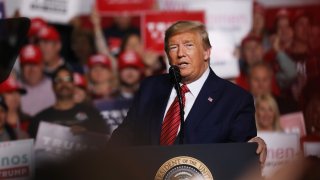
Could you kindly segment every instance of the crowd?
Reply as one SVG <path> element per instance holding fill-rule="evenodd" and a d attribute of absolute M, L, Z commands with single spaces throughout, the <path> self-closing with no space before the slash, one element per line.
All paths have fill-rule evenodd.
<path fill-rule="evenodd" d="M 61 124 L 83 131 L 93 131 L 110 136 L 113 130 L 121 123 L 127 112 L 140 83 L 145 77 L 165 73 L 168 66 L 164 56 L 145 49 L 142 42 L 139 28 L 128 15 L 120 15 L 113 18 L 113 22 L 110 26 L 104 27 L 99 13 L 94 9 L 90 16 L 91 29 L 83 27 L 83 18 L 76 17 L 65 27 L 49 23 L 40 18 L 31 18 L 31 25 L 28 35 L 28 40 L 20 52 L 15 68 L 8 79 L 0 85 L 1 104 L 0 113 L 1 132 L 0 137 L 1 141 L 31 137 L 35 138 L 40 121 L 44 121 Z M 239 59 L 240 75 L 231 81 L 252 93 L 255 100 L 256 110 L 256 124 L 259 131 L 281 131 L 279 124 L 280 115 L 299 111 L 303 111 L 308 135 L 320 135 L 320 47 L 320 23 L 304 10 L 290 11 L 284 8 L 278 11 L 272 28 L 267 28 L 264 7 L 255 3 L 253 11 L 253 22 L 251 30 L 243 39 L 239 48 Z"/>
<path fill-rule="evenodd" d="M 320 61 L 319 51 L 320 49 L 319 43 L 314 40 L 319 38 L 320 26 L 317 20 L 307 11 L 302 9 L 291 11 L 285 9 L 281 9 L 277 12 L 272 28 L 266 29 L 264 14 L 265 15 L 264 9 L 259 4 L 255 4 L 253 12 L 253 25 L 251 31 L 242 41 L 240 49 L 241 55 L 239 59 L 239 63 L 241 72 L 240 76 L 235 79 L 235 83 L 251 92 L 255 99 L 257 128 L 262 131 L 281 131 L 279 124 L 279 116 L 285 114 L 299 111 L 303 112 L 308 135 L 319 135 L 319 111 L 315 110 L 308 110 L 311 108 L 310 103 L 314 103 L 319 95 Z"/>

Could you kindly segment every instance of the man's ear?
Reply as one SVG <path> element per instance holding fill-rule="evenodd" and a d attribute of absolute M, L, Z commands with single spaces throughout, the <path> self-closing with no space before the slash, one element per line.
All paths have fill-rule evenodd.
<path fill-rule="evenodd" d="M 204 52 L 204 60 L 207 61 L 210 59 L 211 52 L 211 48 L 207 48 L 209 49 L 204 50 L 203 54 Z"/>

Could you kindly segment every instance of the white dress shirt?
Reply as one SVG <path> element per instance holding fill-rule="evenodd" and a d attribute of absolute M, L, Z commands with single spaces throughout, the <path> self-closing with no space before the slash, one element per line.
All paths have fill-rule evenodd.
<path fill-rule="evenodd" d="M 189 84 L 186 84 L 189 90 L 185 95 L 186 98 L 184 110 L 184 120 L 185 120 L 189 113 L 200 91 L 201 90 L 204 83 L 208 77 L 210 71 L 208 67 L 207 70 L 203 73 L 201 77 L 195 81 Z M 177 95 L 175 88 L 172 88 L 172 90 L 168 101 L 163 119 L 164 120 L 166 114 L 169 108 L 173 102 Z M 180 130 L 180 127 L 179 128 Z"/>

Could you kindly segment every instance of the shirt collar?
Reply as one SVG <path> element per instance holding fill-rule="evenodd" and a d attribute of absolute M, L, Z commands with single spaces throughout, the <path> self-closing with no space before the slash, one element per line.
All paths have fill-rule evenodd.
<path fill-rule="evenodd" d="M 208 77 L 209 75 L 210 70 L 209 66 L 203 74 L 202 74 L 200 78 L 195 81 L 191 83 L 187 84 L 187 86 L 191 93 L 194 97 L 197 97 L 200 91 L 201 90 L 204 83 Z"/>

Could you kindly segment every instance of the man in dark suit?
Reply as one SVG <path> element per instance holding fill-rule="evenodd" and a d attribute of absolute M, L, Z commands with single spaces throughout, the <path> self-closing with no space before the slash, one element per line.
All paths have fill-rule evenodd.
<path fill-rule="evenodd" d="M 184 106 L 185 133 L 183 141 L 186 144 L 196 144 L 255 141 L 259 144 L 257 151 L 260 155 L 260 161 L 264 162 L 266 153 L 266 147 L 264 143 L 260 138 L 256 138 L 255 113 L 253 98 L 249 93 L 233 84 L 218 77 L 209 66 L 209 62 L 211 46 L 207 33 L 203 24 L 195 22 L 185 21 L 179 21 L 168 28 L 165 34 L 165 50 L 168 57 L 170 65 L 174 65 L 178 67 L 182 76 L 181 84 L 183 104 Z M 125 120 L 114 132 L 110 140 L 110 144 L 125 145 L 170 145 L 175 144 L 179 141 L 180 121 L 179 113 L 175 112 L 176 102 L 176 92 L 168 74 L 164 75 L 148 78 L 143 81 Z"/>

